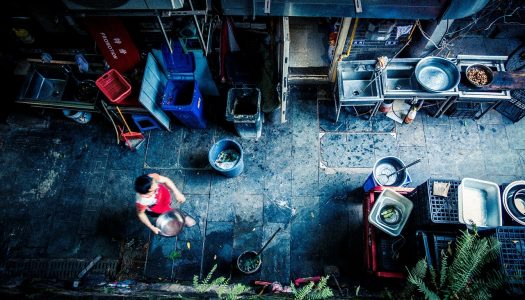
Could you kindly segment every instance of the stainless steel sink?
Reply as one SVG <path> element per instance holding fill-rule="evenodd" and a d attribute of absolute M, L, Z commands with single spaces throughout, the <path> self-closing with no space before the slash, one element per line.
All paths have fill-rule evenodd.
<path fill-rule="evenodd" d="M 64 73 L 60 67 L 56 66 L 39 66 L 32 69 L 26 77 L 26 79 L 21 91 L 20 99 L 29 99 L 45 101 L 57 101 L 61 100 L 68 79 L 68 75 Z"/>
<path fill-rule="evenodd" d="M 339 101 L 345 106 L 372 105 L 382 101 L 381 86 L 381 79 L 374 70 L 375 65 L 375 61 L 371 60 L 366 61 L 348 61 L 340 62 L 338 66 Z"/>
<path fill-rule="evenodd" d="M 414 73 L 416 66 L 420 60 L 420 58 L 403 58 L 399 59 L 393 59 L 381 73 L 383 87 L 382 88 L 385 98 L 394 99 L 410 99 L 416 97 L 423 99 L 437 99 L 435 100 L 445 99 L 451 96 L 457 96 L 458 92 L 457 87 L 451 90 L 437 93 L 426 91 L 418 82 L 414 75 Z"/>
<path fill-rule="evenodd" d="M 34 64 L 27 74 L 21 89 L 17 102 L 49 107 L 73 108 L 80 109 L 93 109 L 96 101 L 100 95 L 98 88 L 96 88 L 95 81 L 100 74 L 90 73 L 86 74 L 75 73 L 61 65 L 45 64 Z"/>
<path fill-rule="evenodd" d="M 392 91 L 411 91 L 417 89 L 418 85 L 417 81 L 413 75 L 414 73 L 414 69 L 410 67 L 406 68 L 400 67 L 402 68 L 395 68 L 385 70 L 385 90 Z"/>

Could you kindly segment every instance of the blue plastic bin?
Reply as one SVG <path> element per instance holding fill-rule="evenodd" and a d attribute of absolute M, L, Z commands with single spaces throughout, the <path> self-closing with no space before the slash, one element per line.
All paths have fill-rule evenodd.
<path fill-rule="evenodd" d="M 194 128 L 206 128 L 206 120 L 203 111 L 203 103 L 202 96 L 198 88 L 198 83 L 193 80 L 168 80 L 165 90 L 161 105 L 163 110 L 168 111 L 177 118 L 180 122 L 189 127 Z"/>
<path fill-rule="evenodd" d="M 168 44 L 163 44 L 161 48 L 164 62 L 168 74 L 193 73 L 195 70 L 195 59 L 193 53 L 186 54 L 180 44 L 177 40 L 173 40 L 171 44 L 173 52 L 171 54 L 167 45 Z"/>
<path fill-rule="evenodd" d="M 166 44 L 162 46 L 163 61 L 168 74 L 168 81 L 164 90 L 164 94 L 161 102 L 161 106 L 164 111 L 169 111 L 175 118 L 188 127 L 193 128 L 206 128 L 206 122 L 203 111 L 203 99 L 198 87 L 198 83 L 194 80 L 195 60 L 193 54 L 185 54 L 182 49 L 178 41 L 173 40 L 172 45 L 173 52 L 171 54 Z"/>
<path fill-rule="evenodd" d="M 363 185 L 363 190 L 364 188 L 365 193 L 369 192 L 369 191 L 378 186 L 380 186 L 374 178 L 373 173 L 371 173 L 368 177 Z M 406 179 L 401 186 L 404 187 L 405 187 L 412 182 L 410 176 L 410 175 L 407 170 L 407 177 Z"/>
<path fill-rule="evenodd" d="M 243 151 L 241 145 L 237 142 L 233 140 L 229 139 L 222 139 L 217 142 L 213 145 L 209 151 L 208 157 L 210 165 L 220 174 L 227 177 L 233 178 L 239 175 L 243 172 L 244 167 L 243 158 Z M 239 153 L 240 157 L 236 164 L 232 168 L 226 169 L 217 166 L 216 161 L 220 153 L 225 150 L 233 150 Z"/>

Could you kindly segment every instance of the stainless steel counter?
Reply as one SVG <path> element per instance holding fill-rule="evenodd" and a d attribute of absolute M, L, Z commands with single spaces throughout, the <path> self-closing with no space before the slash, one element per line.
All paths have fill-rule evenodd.
<path fill-rule="evenodd" d="M 482 113 L 480 117 L 498 103 L 511 98 L 509 90 L 501 91 L 475 91 L 467 82 L 464 74 L 467 67 L 474 64 L 483 64 L 495 71 L 505 71 L 506 56 L 458 55 L 456 59 L 452 59 L 457 65 L 462 75 L 462 79 L 459 85 L 453 89 L 447 91 L 433 93 L 426 90 L 418 83 L 414 75 L 416 65 L 422 58 L 408 58 L 392 59 L 385 69 L 381 71 L 375 70 L 375 60 L 341 61 L 338 66 L 338 83 L 339 97 L 336 101 L 337 112 L 336 123 L 342 106 L 375 106 L 372 110 L 372 117 L 376 112 L 381 102 L 386 99 L 393 100 L 410 100 L 417 99 L 439 101 L 438 109 L 433 116 L 440 117 L 454 102 L 489 102 L 494 104 Z"/>

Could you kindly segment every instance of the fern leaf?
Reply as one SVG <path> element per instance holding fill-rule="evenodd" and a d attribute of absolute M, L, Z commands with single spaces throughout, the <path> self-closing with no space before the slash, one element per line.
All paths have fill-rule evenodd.
<path fill-rule="evenodd" d="M 445 252 L 445 251 L 442 250 L 441 255 L 441 263 L 440 278 L 439 289 L 441 289 L 443 288 L 447 278 L 448 266 L 448 257 Z"/>
<path fill-rule="evenodd" d="M 203 281 L 202 283 L 204 284 L 208 284 L 210 281 L 213 275 L 213 274 L 217 268 L 217 265 L 215 264 L 210 271 L 206 277 Z"/>
<path fill-rule="evenodd" d="M 314 282 L 310 282 L 305 286 L 303 287 L 298 290 L 295 290 L 294 295 L 294 299 L 299 300 L 307 299 L 306 298 L 306 297 L 312 290 L 314 286 Z"/>
<path fill-rule="evenodd" d="M 436 271 L 432 265 L 429 265 L 428 268 L 429 268 L 430 278 L 431 283 L 434 288 L 435 289 L 437 290 L 438 289 L 437 282 L 437 276 Z"/>

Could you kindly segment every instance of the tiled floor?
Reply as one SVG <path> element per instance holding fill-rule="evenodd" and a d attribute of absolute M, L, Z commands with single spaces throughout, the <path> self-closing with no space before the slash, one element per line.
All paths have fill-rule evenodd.
<path fill-rule="evenodd" d="M 219 273 L 240 280 L 260 279 L 287 282 L 292 278 L 321 275 L 325 266 L 336 265 L 342 274 L 356 279 L 362 275 L 363 237 L 362 186 L 378 158 L 388 155 L 398 156 L 407 163 L 421 157 L 422 162 L 410 168 L 413 187 L 432 177 L 449 178 L 472 177 L 502 183 L 525 178 L 525 121 L 513 124 L 493 110 L 479 121 L 443 117 L 435 120 L 421 111 L 412 125 L 400 125 L 381 115 L 369 120 L 357 117 L 344 110 L 337 125 L 332 122 L 335 116 L 333 102 L 317 96 L 322 92 L 313 86 L 292 86 L 291 90 L 289 120 L 286 124 L 264 124 L 262 138 L 257 141 L 240 139 L 227 125 L 211 122 L 205 131 L 178 127 L 172 132 L 152 131 L 147 134 L 147 144 L 134 153 L 116 143 L 111 127 L 99 115 L 88 125 L 79 125 L 54 113 L 49 128 L 3 126 L 0 137 L 1 191 L 5 198 L 0 203 L 0 226 L 2 230 L 2 261 L 13 258 L 92 258 L 99 254 L 107 258 L 118 258 L 120 242 L 133 239 L 150 243 L 143 274 L 151 279 L 187 280 L 198 274 L 206 274 L 217 263 Z M 176 238 L 155 237 L 136 219 L 132 181 L 141 173 L 157 172 L 172 179 L 188 198 L 181 208 L 197 220 L 197 225 L 186 229 Z M 207 159 L 208 150 L 215 141 L 228 137 L 241 142 L 244 152 L 245 171 L 237 178 L 225 178 L 211 171 Z M 261 273 L 244 277 L 234 268 L 235 260 L 242 251 L 259 249 L 278 228 L 282 229 L 264 252 Z M 174 261 L 168 257 L 175 250 L 181 251 L 181 258 Z"/>
<path fill-rule="evenodd" d="M 264 253 L 262 272 L 256 276 L 264 279 L 286 281 L 291 278 L 322 274 L 324 265 L 337 265 L 344 275 L 359 275 L 362 254 L 362 193 L 360 189 L 376 160 L 387 155 L 396 155 L 406 162 L 421 158 L 422 162 L 411 168 L 412 186 L 416 186 L 430 177 L 460 178 L 469 176 L 501 183 L 523 178 L 525 165 L 524 122 L 513 124 L 493 112 L 478 121 L 444 117 L 436 120 L 421 112 L 412 125 L 402 125 L 382 116 L 367 120 L 344 113 L 339 125 L 332 124 L 333 102 L 325 100 L 317 101 L 317 87 L 292 87 L 291 115 L 288 123 L 275 125 L 265 124 L 260 141 L 240 140 L 235 134 L 212 124 L 206 131 L 178 128 L 172 132 L 150 131 L 147 144 L 135 153 L 114 144 L 113 136 L 107 125 L 99 120 L 87 125 L 54 119 L 49 129 L 7 129 L 2 136 L 2 150 L 4 193 L 11 196 L 9 201 L 2 201 L 2 224 L 5 244 L 4 257 L 91 257 L 101 253 L 106 257 L 117 257 L 119 241 L 140 238 L 151 241 L 145 275 L 152 278 L 189 279 L 195 274 L 205 273 L 215 264 L 219 264 L 219 272 L 240 277 L 231 266 L 235 259 L 242 251 L 259 249 L 277 228 L 283 228 Z M 176 238 L 153 237 L 137 220 L 134 213 L 132 183 L 134 178 L 144 172 L 158 172 L 171 178 L 189 199 L 181 208 L 197 219 L 199 225 L 185 230 Z M 213 142 L 226 137 L 241 141 L 244 151 L 245 171 L 237 178 L 226 178 L 211 172 L 207 162 L 207 151 Z M 173 262 L 167 257 L 175 248 L 182 252 L 182 258 Z"/>

